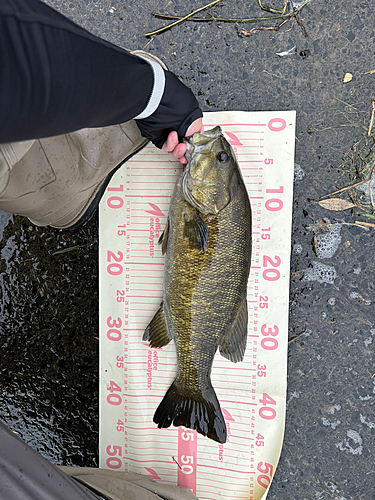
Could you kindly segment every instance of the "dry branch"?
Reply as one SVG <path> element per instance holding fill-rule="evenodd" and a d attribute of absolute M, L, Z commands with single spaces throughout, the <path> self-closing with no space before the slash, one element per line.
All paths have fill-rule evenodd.
<path fill-rule="evenodd" d="M 203 22 L 210 22 L 214 21 L 221 22 L 237 23 L 244 22 L 253 22 L 264 21 L 283 18 L 293 16 L 299 13 L 303 7 L 313 0 L 307 0 L 298 7 L 289 12 L 286 12 L 287 0 L 284 0 L 284 8 L 280 11 L 274 10 L 263 6 L 260 0 L 257 1 L 262 10 L 267 12 L 276 13 L 276 15 L 256 18 L 247 18 L 241 19 L 212 17 L 208 18 L 194 18 L 193 16 L 197 13 L 210 7 L 222 0 L 216 0 L 198 9 L 183 17 L 167 15 L 156 13 L 152 13 L 153 16 L 160 19 L 174 20 L 176 21 L 158 30 L 146 34 L 143 36 L 149 36 L 158 34 L 184 21 Z M 307 34 L 303 26 L 300 23 L 301 29 Z"/>
<path fill-rule="evenodd" d="M 216 4 L 222 0 L 214 0 L 214 1 L 192 12 L 186 16 L 183 17 L 171 24 L 153 32 L 148 33 L 143 36 L 149 36 L 157 34 L 162 32 L 176 25 L 192 16 L 197 13 Z"/>

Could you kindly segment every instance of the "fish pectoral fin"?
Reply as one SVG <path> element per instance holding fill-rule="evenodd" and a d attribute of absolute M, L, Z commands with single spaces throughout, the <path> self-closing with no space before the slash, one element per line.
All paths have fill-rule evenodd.
<path fill-rule="evenodd" d="M 168 334 L 163 307 L 163 303 L 154 316 L 144 332 L 142 340 L 144 341 L 148 341 L 151 348 L 160 348 L 168 344 L 171 340 Z"/>
<path fill-rule="evenodd" d="M 190 247 L 200 250 L 204 253 L 208 242 L 209 236 L 209 231 L 207 226 L 205 222 L 198 211 L 196 210 L 189 216 L 184 214 L 184 237 L 189 239 Z"/>
<path fill-rule="evenodd" d="M 241 304 L 236 317 L 228 334 L 227 334 L 219 347 L 220 354 L 231 361 L 236 362 L 242 361 L 245 353 L 247 341 L 247 331 L 248 319 L 247 302 L 245 297 Z"/>
<path fill-rule="evenodd" d="M 168 239 L 169 231 L 169 217 L 168 217 L 166 226 L 163 232 L 159 238 L 158 243 L 159 245 L 162 244 L 162 254 L 164 255 L 166 252 Z"/>

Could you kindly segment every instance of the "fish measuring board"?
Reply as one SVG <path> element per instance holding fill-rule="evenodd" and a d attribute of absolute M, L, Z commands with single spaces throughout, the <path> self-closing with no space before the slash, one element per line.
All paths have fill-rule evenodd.
<path fill-rule="evenodd" d="M 101 201 L 99 225 L 100 334 L 100 436 L 99 445 L 100 467 L 139 473 L 165 483 L 188 487 L 202 500 L 241 499 L 259 500 L 265 497 L 280 455 L 285 423 L 285 410 L 290 258 L 295 122 L 295 111 L 278 112 L 217 112 L 204 114 L 205 130 L 220 125 L 237 156 L 251 202 L 253 235 L 252 262 L 247 294 L 249 314 L 248 339 L 244 362 L 235 364 L 216 354 L 212 371 L 212 382 L 218 397 L 227 426 L 228 441 L 221 445 L 184 427 L 160 429 L 153 422 L 154 412 L 175 377 L 176 369 L 175 346 L 173 342 L 161 349 L 152 349 L 142 341 L 142 334 L 161 303 L 164 259 L 157 243 L 166 221 L 170 197 L 176 180 L 182 170 L 181 165 L 165 153 L 149 145 L 124 165 L 114 176 Z"/>

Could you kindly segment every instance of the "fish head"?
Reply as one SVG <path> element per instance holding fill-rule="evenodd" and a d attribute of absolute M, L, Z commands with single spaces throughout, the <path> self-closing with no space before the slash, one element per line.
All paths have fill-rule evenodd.
<path fill-rule="evenodd" d="M 239 172 L 238 165 L 233 151 L 230 145 L 223 135 L 221 128 L 218 126 L 210 130 L 202 133 L 196 133 L 192 136 L 184 138 L 183 142 L 188 146 L 185 155 L 188 162 L 183 175 L 182 182 L 182 195 L 187 202 L 203 214 L 216 214 L 228 205 L 233 197 L 237 176 Z"/>

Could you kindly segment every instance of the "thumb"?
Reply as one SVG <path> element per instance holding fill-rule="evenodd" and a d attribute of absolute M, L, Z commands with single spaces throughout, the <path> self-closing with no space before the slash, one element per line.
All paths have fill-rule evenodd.
<path fill-rule="evenodd" d="M 185 135 L 186 135 L 186 137 L 193 135 L 195 133 L 199 133 L 203 131 L 203 123 L 202 118 L 199 118 L 193 122 L 189 127 Z"/>

